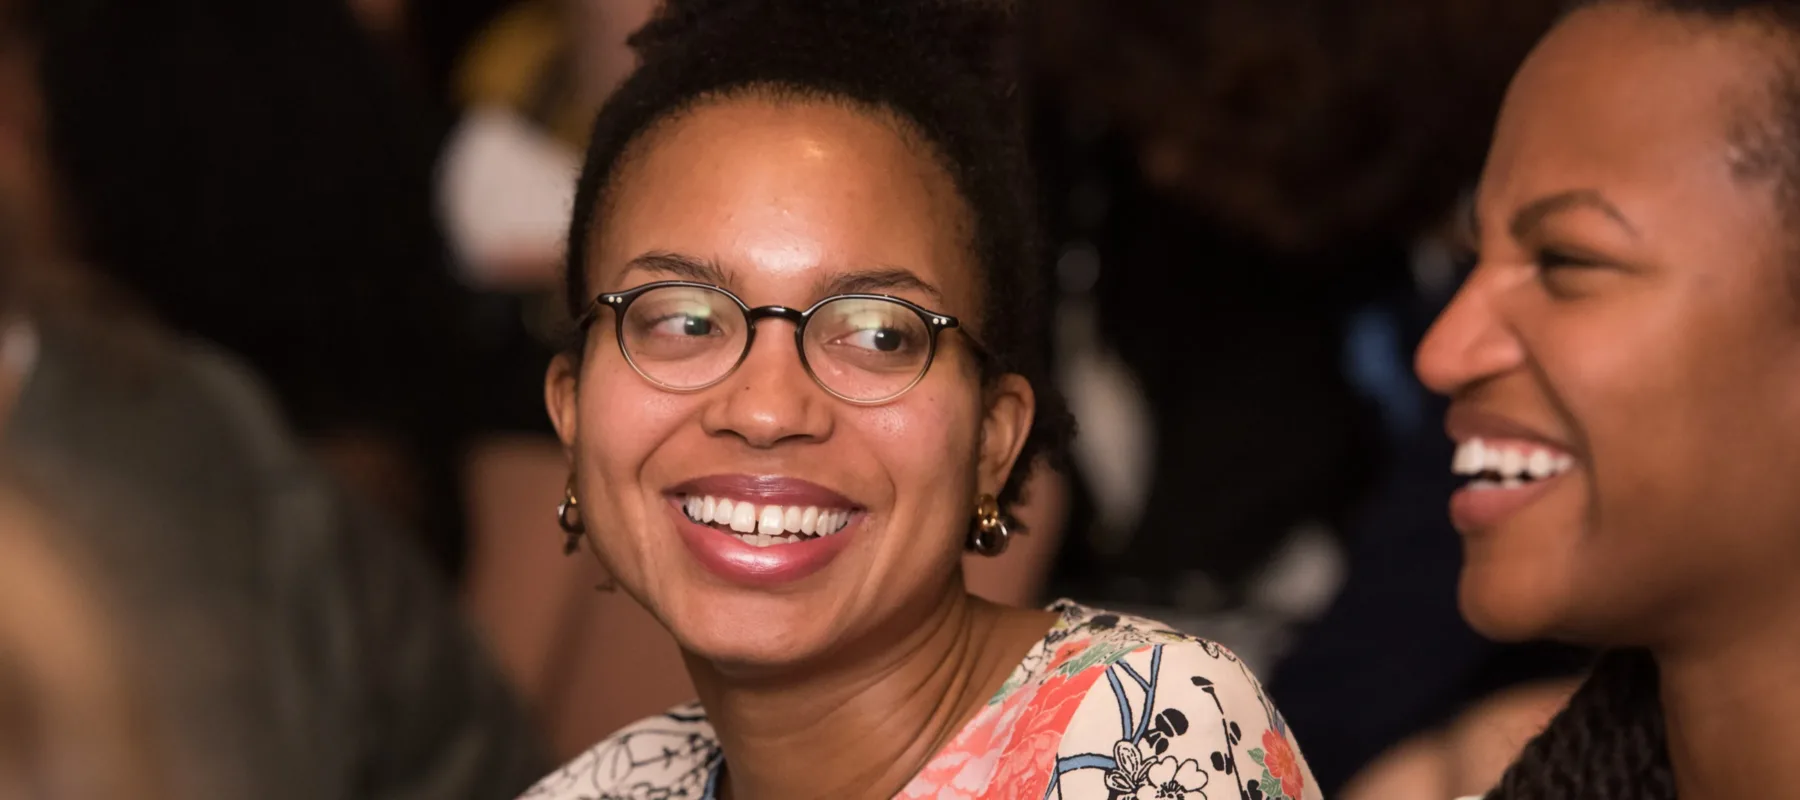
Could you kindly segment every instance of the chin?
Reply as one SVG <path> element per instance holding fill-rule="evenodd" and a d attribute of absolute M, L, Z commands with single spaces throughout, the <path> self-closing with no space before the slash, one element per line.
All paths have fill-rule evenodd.
<path fill-rule="evenodd" d="M 1483 637 L 1500 642 L 1512 643 L 1551 638 L 1562 626 L 1564 603 L 1560 592 L 1545 584 L 1543 570 L 1510 570 L 1476 562 L 1465 563 L 1459 585 L 1459 606 L 1464 619 Z"/>
<path fill-rule="evenodd" d="M 779 597 L 765 597 L 762 601 L 714 602 L 689 605 L 678 618 L 665 621 L 683 650 L 720 668 L 779 669 L 808 661 L 827 651 L 832 643 L 828 630 L 829 620 L 822 615 Z"/>

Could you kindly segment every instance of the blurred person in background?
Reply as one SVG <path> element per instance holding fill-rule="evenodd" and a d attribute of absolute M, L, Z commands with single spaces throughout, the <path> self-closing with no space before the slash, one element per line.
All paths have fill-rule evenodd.
<path fill-rule="evenodd" d="M 271 397 L 241 364 L 214 348 L 157 330 L 145 304 L 69 253 L 43 220 L 60 220 L 58 183 L 46 182 L 46 140 L 34 73 L 36 49 L 13 23 L 0 31 L 0 227 L 20 245 L 0 252 L 0 383 L 8 387 L 0 446 L 15 472 L 65 518 L 69 550 L 79 550 L 128 650 L 150 714 L 164 726 L 158 742 L 174 798 L 492 798 L 514 792 L 542 768 L 535 733 L 461 621 L 438 574 L 387 517 L 339 487 L 282 424 Z"/>
<path fill-rule="evenodd" d="M 530 369 L 535 379 L 564 336 L 560 279 L 575 177 L 595 110 L 638 63 L 625 38 L 649 19 L 656 4 L 650 0 L 525 0 L 500 10 L 466 46 L 449 82 L 461 112 L 441 154 L 437 201 L 463 282 L 506 300 L 494 306 L 511 319 L 513 367 L 496 368 L 494 376 Z M 541 405 L 519 408 L 530 396 L 509 376 L 492 382 L 491 394 L 513 391 L 515 402 L 506 403 L 508 420 L 534 419 L 542 433 L 517 426 L 520 436 L 486 437 L 472 445 L 469 463 L 471 553 L 466 593 L 470 610 L 508 670 L 534 701 L 559 750 L 572 756 L 609 732 L 694 695 L 674 642 L 658 623 L 625 595 L 595 595 L 593 587 L 608 580 L 589 559 L 565 560 L 553 549 L 519 544 L 551 540 L 561 533 L 538 510 L 560 500 L 560 479 L 566 467 Z M 1017 604 L 1037 604 L 1062 525 L 1062 484 L 1053 469 L 1036 473 L 1027 504 L 1017 511 L 1033 532 L 998 558 L 969 557 L 964 566 L 972 590 L 989 599 Z"/>
<path fill-rule="evenodd" d="M 1013 510 L 1040 455 L 1054 455 L 1069 433 L 1048 369 L 1031 188 L 1013 90 L 996 53 L 1011 25 L 1004 10 L 983 3 L 825 0 L 718 0 L 670 4 L 633 39 L 645 61 L 604 106 L 595 123 L 571 221 L 566 296 L 577 334 L 546 375 L 545 396 L 570 464 L 558 517 L 574 550 L 586 543 L 624 590 L 673 633 L 701 699 L 624 728 L 544 781 L 529 797 L 659 796 L 738 797 L 1179 796 L 1236 786 L 1248 798 L 1319 797 L 1287 729 L 1244 665 L 1226 650 L 1151 622 L 1062 602 L 1047 611 L 999 605 L 971 595 L 962 577 L 963 554 L 996 555 L 1019 537 Z"/>
<path fill-rule="evenodd" d="M 519 789 L 541 765 L 535 732 L 469 632 L 431 565 L 381 515 L 337 488 L 280 423 L 271 399 L 242 366 L 209 347 L 164 336 L 131 316 L 127 305 L 43 293 L 69 284 L 70 264 L 7 268 L 0 369 L 17 391 L 0 426 L 0 446 L 18 473 L 66 515 L 135 652 L 153 715 L 167 722 L 164 744 L 177 796 L 185 798 L 489 798 Z M 93 292 L 91 298 L 124 298 L 119 292 Z"/>
<path fill-rule="evenodd" d="M 1796 254 L 1800 191 L 1800 4 L 1782 0 L 1602 0 L 1579 3 L 1529 55 L 1506 96 L 1466 233 L 1475 269 L 1418 349 L 1417 370 L 1429 387 L 1451 399 L 1445 427 L 1458 448 L 1449 469 L 1466 482 L 1449 504 L 1465 550 L 1459 588 L 1462 611 L 1478 631 L 1501 640 L 1560 639 L 1608 649 L 1561 712 L 1485 796 L 1494 800 L 1554 798 L 1710 799 L 1800 795 L 1800 495 L 1800 282 Z M 1490 788 L 1439 784 L 1437 797 Z"/>
<path fill-rule="evenodd" d="M 1435 423 L 1441 407 L 1410 374 L 1407 358 L 1458 279 L 1446 244 L 1450 215 L 1477 171 L 1507 77 L 1555 13 L 1556 1 L 1382 4 L 1046 0 L 1035 5 L 1034 61 L 1044 72 L 1042 127 L 1065 306 L 1093 306 L 1100 340 L 1124 363 L 1147 399 L 1153 429 L 1149 476 L 1107 483 L 1104 453 L 1085 460 L 1089 499 L 1057 573 L 1058 585 L 1077 596 L 1166 608 L 1172 622 L 1227 616 L 1245 621 L 1223 640 L 1275 669 L 1270 686 L 1306 738 L 1309 758 L 1330 795 L 1388 749 L 1508 687 L 1531 686 L 1530 702 L 1495 696 L 1475 728 L 1541 725 L 1544 712 L 1536 681 L 1572 675 L 1586 664 L 1579 650 L 1488 644 L 1458 618 L 1454 584 L 1460 549 L 1440 508 L 1455 484 L 1442 468 L 1451 454 Z M 1323 526 L 1344 543 L 1341 571 L 1303 557 L 1297 532 Z M 1109 509 L 1138 486 L 1147 486 L 1133 514 Z M 1078 395 L 1075 408 L 1090 431 L 1105 424 Z M 1146 298 L 1180 298 L 1157 313 L 1144 313 Z M 1524 737 L 1486 761 L 1498 771 Z"/>
<path fill-rule="evenodd" d="M 102 584 L 66 550 L 71 538 L 9 478 L 0 477 L 0 796 L 12 800 L 177 800 L 168 783 L 157 722 L 147 711 L 143 689 L 116 626 L 120 621 L 92 588 Z M 0 410 L 11 402 L 13 386 L 0 387 Z"/>
<path fill-rule="evenodd" d="M 45 233 L 54 258 L 90 264 L 176 333 L 203 337 L 251 363 L 270 382 L 279 404 L 312 449 L 350 487 L 423 540 L 446 576 L 458 577 L 464 555 L 459 453 L 481 410 L 467 391 L 484 355 L 471 333 L 471 307 L 452 276 L 430 202 L 431 173 L 436 141 L 425 101 L 341 3 L 306 0 L 191 0 L 152 4 L 115 0 L 13 0 L 14 34 L 32 62 L 26 80 L 43 147 L 38 168 L 55 202 L 37 204 L 50 219 L 30 226 Z"/>

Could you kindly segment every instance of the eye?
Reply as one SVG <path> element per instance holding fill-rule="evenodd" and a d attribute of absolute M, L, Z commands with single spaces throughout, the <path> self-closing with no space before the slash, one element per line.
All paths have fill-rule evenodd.
<path fill-rule="evenodd" d="M 900 327 L 886 326 L 875 320 L 867 320 L 835 339 L 835 343 L 882 353 L 893 353 L 902 351 L 911 345 L 912 333 Z"/>
<path fill-rule="evenodd" d="M 1536 261 L 1541 270 L 1548 271 L 1571 268 L 1584 268 L 1597 266 L 1596 262 L 1590 258 L 1565 251 L 1553 249 L 1546 249 L 1539 252 Z"/>
<path fill-rule="evenodd" d="M 1545 248 L 1538 251 L 1535 257 L 1537 280 L 1551 296 L 1561 299 L 1570 299 L 1588 294 L 1595 287 L 1591 285 L 1592 277 L 1604 271 L 1606 265 L 1595 257 L 1578 251 L 1558 248 Z"/>
<path fill-rule="evenodd" d="M 872 368 L 881 365 L 909 364 L 923 358 L 929 347 L 930 333 L 916 314 L 892 302 L 862 298 L 848 298 L 835 301 L 821 308 L 807 328 L 807 339 L 829 349 L 837 358 L 853 361 L 860 366 Z"/>
<path fill-rule="evenodd" d="M 705 337 L 715 335 L 718 331 L 715 323 L 709 313 L 673 313 L 654 319 L 649 327 L 651 333 L 662 336 L 687 337 Z"/>

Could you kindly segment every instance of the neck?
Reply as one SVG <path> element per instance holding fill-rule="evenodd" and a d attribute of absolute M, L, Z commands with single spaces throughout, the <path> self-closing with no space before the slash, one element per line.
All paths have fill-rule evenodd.
<path fill-rule="evenodd" d="M 1800 619 L 1800 603 L 1793 603 L 1794 614 L 1779 605 L 1762 605 L 1754 620 L 1725 641 L 1715 639 L 1699 647 L 1658 652 L 1662 701 L 1668 729 L 1669 753 L 1679 796 L 1685 800 L 1705 800 L 1779 794 L 1800 784 L 1800 690 L 1796 664 L 1800 664 L 1800 636 L 1794 636 L 1792 621 Z"/>
<path fill-rule="evenodd" d="M 1042 612 L 1003 608 L 966 594 L 957 580 L 947 592 L 822 663 L 797 668 L 790 674 L 744 678 L 689 654 L 686 658 L 699 695 L 718 734 L 728 767 L 724 789 L 735 800 L 802 797 L 885 797 L 894 795 L 950 740 L 1002 685 L 1031 645 L 1042 637 L 1055 617 Z"/>

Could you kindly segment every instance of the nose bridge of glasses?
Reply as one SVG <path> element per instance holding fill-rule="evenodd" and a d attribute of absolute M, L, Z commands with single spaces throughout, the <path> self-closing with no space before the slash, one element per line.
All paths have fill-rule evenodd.
<path fill-rule="evenodd" d="M 795 308 L 778 305 L 767 305 L 748 309 L 745 313 L 745 317 L 752 328 L 761 320 L 772 318 L 785 320 L 799 327 L 803 325 L 806 319 L 806 312 Z"/>
<path fill-rule="evenodd" d="M 794 325 L 793 340 L 795 346 L 799 346 L 808 313 L 802 310 L 780 305 L 768 305 L 742 309 L 745 321 L 746 335 L 743 342 L 744 352 L 737 365 L 732 368 L 735 373 L 751 359 L 751 352 L 755 346 L 757 322 L 767 319 L 778 319 L 788 321 Z M 801 351 L 799 364 L 810 376 L 811 372 L 805 361 L 805 354 Z M 789 346 L 777 346 L 781 349 L 785 349 Z"/>

